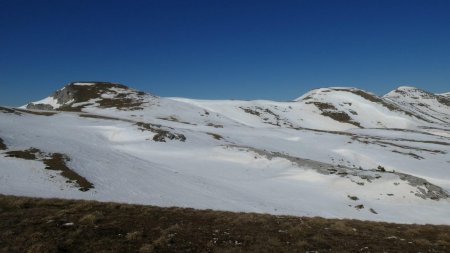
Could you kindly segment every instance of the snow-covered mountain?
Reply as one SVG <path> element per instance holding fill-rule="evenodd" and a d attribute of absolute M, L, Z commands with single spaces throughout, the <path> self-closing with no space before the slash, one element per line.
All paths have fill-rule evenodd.
<path fill-rule="evenodd" d="M 450 124 L 450 97 L 444 93 L 445 94 L 434 94 L 417 88 L 405 86 L 402 86 L 391 92 L 382 97 L 393 102 L 428 122 Z"/>
<path fill-rule="evenodd" d="M 198 100 L 182 98 L 163 98 L 132 89 L 120 84 L 101 82 L 76 82 L 67 85 L 46 98 L 19 108 L 0 107 L 0 165 L 0 193 L 31 196 L 74 198 L 159 205 L 314 216 L 364 219 L 411 223 L 427 223 L 450 224 L 450 110 L 449 97 L 444 94 L 434 94 L 411 87 L 401 87 L 381 97 L 359 89 L 342 87 L 315 89 L 291 102 L 219 100 Z"/>

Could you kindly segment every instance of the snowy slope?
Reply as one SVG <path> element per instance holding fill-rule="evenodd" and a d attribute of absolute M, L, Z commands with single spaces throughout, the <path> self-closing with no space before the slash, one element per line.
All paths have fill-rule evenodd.
<path fill-rule="evenodd" d="M 320 114 L 330 117 L 335 118 L 339 121 L 348 123 L 358 127 L 369 128 L 412 128 L 424 123 L 424 121 L 388 100 L 378 97 L 373 94 L 356 88 L 340 87 L 334 87 L 330 88 L 320 88 L 312 91 L 295 100 L 306 105 L 314 106 L 322 110 Z"/>
<path fill-rule="evenodd" d="M 444 123 L 421 118 L 408 103 L 401 103 L 391 95 L 381 98 L 367 92 L 352 88 L 331 88 L 314 90 L 291 102 L 222 100 L 218 101 L 177 98 L 163 98 L 137 91 L 121 85 L 108 83 L 72 83 L 44 100 L 28 105 L 28 109 L 44 109 L 48 111 L 0 108 L 0 139 L 7 147 L 0 153 L 0 193 L 31 196 L 91 199 L 122 202 L 240 211 L 377 220 L 407 223 L 426 223 L 449 224 L 450 208 L 450 156 L 450 127 Z M 67 167 L 76 175 L 89 181 L 94 187 L 82 192 L 76 180 L 68 180 L 66 173 L 49 169 L 48 161 L 52 154 L 65 154 Z M 32 147 L 39 149 L 37 159 L 29 160 L 11 156 L 11 151 L 23 151 Z M 434 112 L 447 113 L 441 108 L 435 108 Z"/>
<path fill-rule="evenodd" d="M 423 90 L 414 87 L 402 86 L 383 96 L 383 97 L 395 103 L 405 109 L 425 119 L 430 122 L 448 125 L 450 122 L 450 100 L 449 96 L 433 94 Z"/>

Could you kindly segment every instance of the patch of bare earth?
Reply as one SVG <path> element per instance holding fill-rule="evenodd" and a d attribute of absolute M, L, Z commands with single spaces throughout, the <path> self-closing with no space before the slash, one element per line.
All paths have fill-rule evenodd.
<path fill-rule="evenodd" d="M 313 103 L 311 104 L 313 104 L 322 112 L 321 115 L 332 118 L 333 119 L 340 122 L 345 123 L 353 124 L 354 125 L 361 128 L 361 127 L 360 123 L 355 121 L 346 113 L 342 111 L 340 111 L 333 105 L 329 103 L 317 102 L 307 102 L 307 104 Z"/>
<path fill-rule="evenodd" d="M 67 179 L 67 183 L 73 184 L 78 187 L 80 191 L 87 191 L 95 187 L 94 185 L 85 178 L 80 175 L 68 167 L 66 163 L 67 161 L 71 161 L 69 157 L 63 154 L 59 153 L 45 153 L 35 148 L 30 148 L 26 150 L 14 150 L 6 152 L 6 157 L 12 157 L 21 159 L 41 161 L 46 165 L 45 169 L 55 171 L 59 171 L 61 176 Z"/>
<path fill-rule="evenodd" d="M 69 168 L 66 164 L 66 161 L 68 161 L 71 159 L 65 155 L 58 153 L 52 153 L 49 157 L 44 159 L 43 161 L 46 166 L 46 169 L 50 170 L 61 171 L 61 176 L 65 177 L 71 182 L 75 183 L 79 188 L 80 191 L 87 191 L 90 189 L 94 188 L 94 185 L 85 178 Z"/>

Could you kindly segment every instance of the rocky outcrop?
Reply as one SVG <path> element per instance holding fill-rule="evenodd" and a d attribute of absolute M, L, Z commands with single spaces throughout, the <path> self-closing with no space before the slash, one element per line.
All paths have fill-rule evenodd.
<path fill-rule="evenodd" d="M 150 95 L 143 92 L 137 91 L 121 84 L 106 82 L 72 82 L 54 93 L 49 97 L 56 102 L 59 106 L 55 107 L 50 104 L 42 103 L 41 102 L 31 103 L 26 106 L 27 109 L 44 110 L 77 111 L 81 111 L 85 106 L 92 105 L 104 108 L 114 107 L 120 110 L 141 110 L 146 102 L 143 100 Z"/>
<path fill-rule="evenodd" d="M 226 148 L 235 148 L 240 149 L 243 151 L 251 151 L 270 160 L 274 158 L 282 158 L 287 160 L 300 167 L 312 169 L 321 174 L 328 175 L 335 175 L 346 178 L 357 184 L 362 186 L 366 183 L 370 183 L 381 178 L 385 175 L 393 175 L 397 176 L 399 180 L 405 181 L 410 185 L 416 188 L 416 192 L 411 192 L 416 196 L 425 199 L 437 200 L 444 199 L 449 199 L 450 195 L 442 188 L 429 182 L 422 178 L 407 174 L 393 171 L 387 171 L 382 167 L 380 166 L 376 169 L 364 170 L 361 168 L 353 168 L 340 165 L 334 165 L 312 160 L 291 156 L 287 154 L 276 152 L 272 152 L 251 147 L 232 145 L 227 145 Z M 355 181 L 354 178 L 358 178 L 362 181 Z"/>
<path fill-rule="evenodd" d="M 26 107 L 26 109 L 37 110 L 54 110 L 54 109 L 52 105 L 39 103 L 40 104 L 29 103 Z"/>

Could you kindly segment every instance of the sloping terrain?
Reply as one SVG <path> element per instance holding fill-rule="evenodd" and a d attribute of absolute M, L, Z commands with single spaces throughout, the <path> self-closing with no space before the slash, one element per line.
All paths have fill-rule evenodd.
<path fill-rule="evenodd" d="M 448 126 L 450 123 L 450 98 L 444 94 L 445 95 L 440 95 L 434 94 L 412 87 L 403 86 L 385 95 L 384 98 L 385 98 L 414 113 L 421 116 L 431 122 L 436 123 L 446 124 Z"/>
<path fill-rule="evenodd" d="M 68 85 L 44 99 L 19 108 L 1 108 L 0 113 L 0 143 L 5 147 L 0 153 L 0 193 L 13 195 L 70 198 L 235 211 L 243 211 L 337 218 L 348 218 L 405 223 L 424 223 L 449 224 L 450 210 L 450 127 L 445 118 L 450 110 L 443 95 L 430 95 L 432 99 L 421 96 L 411 102 L 404 97 L 417 97 L 409 89 L 398 96 L 391 92 L 382 98 L 360 89 L 335 87 L 314 90 L 291 102 L 220 100 L 216 101 L 179 98 L 162 98 L 113 83 L 77 82 Z M 9 155 L 32 149 L 38 150 L 36 159 L 25 159 Z M 58 169 L 48 169 L 46 162 L 56 154 L 59 159 Z M 416 103 L 427 104 L 428 111 L 416 109 Z M 67 171 L 74 173 L 68 179 Z"/>
<path fill-rule="evenodd" d="M 410 225 L 348 220 L 282 216 L 248 213 L 237 213 L 177 208 L 166 208 L 85 201 L 50 199 L 34 199 L 0 195 L 0 251 L 10 253 L 21 252 L 43 252 L 47 253 L 60 252 L 138 252 L 142 253 L 159 252 L 450 252 L 450 227 L 433 225 Z"/>

